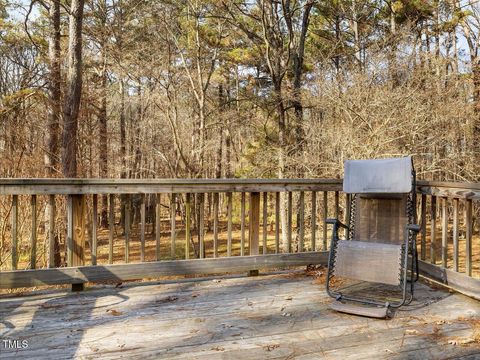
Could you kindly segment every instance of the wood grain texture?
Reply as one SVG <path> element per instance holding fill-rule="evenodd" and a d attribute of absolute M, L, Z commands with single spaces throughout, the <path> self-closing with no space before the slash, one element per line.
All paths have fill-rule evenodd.
<path fill-rule="evenodd" d="M 145 225 L 146 219 L 146 199 L 145 194 L 141 194 L 140 213 L 140 257 L 141 255 L 140 261 L 143 262 L 145 261 L 145 229 L 146 223 Z"/>
<path fill-rule="evenodd" d="M 32 222 L 31 228 L 30 259 L 30 268 L 35 270 L 36 266 L 37 252 L 37 196 L 32 194 L 31 199 L 31 224 Z"/>
<path fill-rule="evenodd" d="M 245 256 L 245 238 L 246 224 L 245 226 L 246 220 L 246 195 L 243 191 L 241 194 L 241 242 L 240 246 L 241 256 Z"/>
<path fill-rule="evenodd" d="M 91 261 L 92 265 L 96 265 L 97 263 L 97 242 L 98 214 L 98 196 L 99 195 L 95 194 L 92 197 L 92 211 L 91 234 Z"/>
<path fill-rule="evenodd" d="M 51 268 L 55 266 L 55 222 L 56 214 L 55 195 L 49 195 L 48 202 L 48 217 L 49 215 L 48 224 L 48 267 Z"/>
<path fill-rule="evenodd" d="M 328 192 L 324 190 L 323 195 L 323 241 L 323 245 L 322 249 L 325 251 L 327 250 L 327 225 L 326 221 L 328 217 Z"/>
<path fill-rule="evenodd" d="M 292 242 L 293 222 L 293 193 L 289 191 L 288 195 L 287 206 L 287 251 L 288 253 L 292 252 Z"/>
<path fill-rule="evenodd" d="M 431 221 L 430 252 L 430 262 L 433 264 L 437 263 L 436 262 L 437 240 L 436 239 L 436 224 L 437 224 L 436 220 L 437 216 L 436 205 L 436 197 L 432 195 L 431 200 L 431 205 L 430 207 Z"/>
<path fill-rule="evenodd" d="M 268 202 L 267 197 L 268 199 L 268 193 L 264 191 L 262 198 L 263 198 L 262 203 L 263 207 L 262 218 L 262 252 L 263 254 L 267 254 L 267 239 L 268 231 L 267 227 L 268 215 L 268 208 L 267 206 Z"/>
<path fill-rule="evenodd" d="M 280 251 L 280 246 L 279 242 L 280 234 L 280 221 L 281 223 L 280 214 L 280 192 L 276 192 L 275 195 L 275 253 L 279 253 Z"/>
<path fill-rule="evenodd" d="M 302 190 L 299 195 L 299 199 L 298 220 L 298 225 L 297 223 L 298 231 L 298 251 L 303 252 L 304 250 L 305 225 L 305 194 Z"/>
<path fill-rule="evenodd" d="M 232 218 L 233 204 L 232 193 L 228 191 L 227 196 L 227 256 L 231 256 L 232 250 Z"/>
<path fill-rule="evenodd" d="M 259 242 L 260 220 L 260 193 L 256 192 L 252 192 L 254 193 L 250 193 L 249 212 L 249 255 L 259 255 Z"/>
<path fill-rule="evenodd" d="M 108 260 L 109 264 L 113 264 L 114 239 L 115 219 L 115 198 L 114 194 L 109 194 L 108 198 L 109 214 L 109 218 L 108 222 L 109 226 L 109 255 Z"/>
<path fill-rule="evenodd" d="M 161 207 L 161 194 L 157 194 L 156 197 L 156 202 L 155 221 L 156 219 L 155 228 L 155 232 L 156 254 L 156 260 L 159 261 L 161 256 L 160 252 L 161 246 L 161 214 L 162 216 Z"/>
<path fill-rule="evenodd" d="M 459 230 L 458 226 L 459 222 L 458 212 L 459 199 L 453 199 L 453 231 L 452 229 L 453 235 L 453 269 L 458 272 L 459 260 Z"/>
<path fill-rule="evenodd" d="M 317 194 L 314 190 L 311 194 L 311 251 L 316 251 L 316 239 L 317 221 L 316 223 L 317 215 L 317 201 L 316 194 Z"/>
<path fill-rule="evenodd" d="M 125 222 L 124 226 L 125 240 L 125 263 L 128 263 L 129 261 L 130 239 L 131 223 L 130 219 L 131 215 L 131 198 L 129 194 L 125 194 Z"/>
<path fill-rule="evenodd" d="M 219 230 L 218 232 L 219 222 L 219 193 L 214 193 L 213 196 L 213 210 L 214 214 L 213 229 L 213 247 L 214 251 L 213 255 L 215 258 L 218 257 L 218 236 Z M 244 225 L 244 216 L 242 219 L 243 223 L 243 227 Z"/>
<path fill-rule="evenodd" d="M 72 257 L 71 261 L 70 266 L 83 266 L 85 262 L 86 230 L 87 230 L 86 213 L 87 212 L 86 199 L 85 195 L 73 195 L 72 198 L 73 222 L 73 237 L 72 242 L 73 246 L 72 251 Z"/>
<path fill-rule="evenodd" d="M 414 303 L 405 311 L 398 311 L 392 320 L 378 320 L 338 313 L 328 308 L 331 301 L 321 284 L 312 284 L 312 277 L 297 272 L 256 277 L 222 277 L 130 284 L 125 284 L 120 288 L 108 286 L 73 295 L 59 291 L 39 295 L 0 299 L 0 319 L 9 326 L 7 334 L 8 338 L 29 339 L 29 348 L 2 351 L 2 360 L 31 359 L 117 359 L 121 357 L 131 359 L 312 359 L 450 359 L 455 358 L 474 359 L 480 350 L 474 343 L 464 346 L 448 344 L 452 340 L 473 337 L 472 323 L 477 320 L 480 313 L 479 303 L 464 296 L 429 287 L 421 283 L 417 284 Z"/>
<path fill-rule="evenodd" d="M 327 252 L 306 252 L 308 253 L 259 255 L 215 258 L 183 260 L 175 260 L 129 264 L 121 264 L 74 267 L 36 270 L 23 270 L 0 272 L 0 288 L 32 287 L 31 286 L 110 281 L 119 282 L 129 280 L 134 280 L 164 276 L 221 273 L 230 273 L 271 268 L 277 268 L 315 264 L 326 264 L 328 256 Z"/>
<path fill-rule="evenodd" d="M 442 198 L 441 207 L 442 205 L 442 245 L 441 252 L 442 262 L 442 266 L 446 268 L 447 267 L 448 251 L 448 223 L 447 202 L 447 198 Z"/>
<path fill-rule="evenodd" d="M 170 207 L 170 234 L 171 232 L 170 241 L 170 256 L 173 261 L 176 257 L 176 200 L 177 194 L 172 192 L 171 196 Z"/>
<path fill-rule="evenodd" d="M 453 270 L 442 268 L 423 261 L 419 261 L 419 269 L 421 274 L 430 279 L 432 279 L 448 286 L 457 291 L 479 300 L 480 300 L 480 279 L 473 278 L 465 274 L 459 273 Z"/>
<path fill-rule="evenodd" d="M 18 261 L 18 206 L 19 208 L 18 201 L 18 195 L 13 195 L 12 198 L 11 222 L 11 234 L 12 238 L 11 245 L 11 266 L 12 270 L 17 269 Z"/>
<path fill-rule="evenodd" d="M 427 210 L 426 203 L 427 197 L 424 193 L 421 196 L 421 241 L 420 248 L 421 246 L 420 255 L 421 260 L 425 260 L 426 258 L 426 225 L 427 219 L 426 214 Z"/>
<path fill-rule="evenodd" d="M 468 276 L 472 276 L 472 244 L 473 222 L 473 213 L 472 215 L 473 207 L 472 200 L 467 198 L 465 205 L 465 223 L 466 227 L 465 250 L 465 262 L 466 272 Z"/>
<path fill-rule="evenodd" d="M 191 194 L 187 192 L 186 196 L 185 209 L 185 259 L 189 260 L 190 256 L 190 252 L 191 234 Z"/>
<path fill-rule="evenodd" d="M 342 191 L 342 179 L 0 179 L 0 195 L 28 195 L 35 194 L 39 195 L 58 194 L 68 195 L 83 194 L 104 194 L 173 193 L 246 192 L 307 191 Z"/>

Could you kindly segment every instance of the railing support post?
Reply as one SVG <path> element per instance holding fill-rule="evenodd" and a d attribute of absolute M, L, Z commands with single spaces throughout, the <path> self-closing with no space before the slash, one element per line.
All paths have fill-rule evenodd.
<path fill-rule="evenodd" d="M 69 267 L 76 266 L 80 266 L 84 265 L 85 236 L 86 224 L 86 206 L 85 195 L 68 195 L 67 202 L 67 263 Z M 84 285 L 82 282 L 78 284 L 72 284 L 72 291 L 80 291 L 84 289 Z"/>

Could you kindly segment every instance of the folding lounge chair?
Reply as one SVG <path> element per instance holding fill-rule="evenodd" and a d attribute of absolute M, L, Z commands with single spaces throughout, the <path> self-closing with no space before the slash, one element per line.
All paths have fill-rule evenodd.
<path fill-rule="evenodd" d="M 348 217 L 348 224 L 343 224 L 337 219 L 328 219 L 326 223 L 333 224 L 333 229 L 326 285 L 328 294 L 336 300 L 329 306 L 337 311 L 365 316 L 381 318 L 390 317 L 392 309 L 410 303 L 413 297 L 414 283 L 418 278 L 418 260 L 416 248 L 416 236 L 420 228 L 416 223 L 416 198 L 415 173 L 411 157 L 370 160 L 346 160 L 343 190 L 350 197 L 350 207 Z M 335 284 L 334 277 L 357 281 L 364 285 L 360 296 L 351 291 L 351 286 L 342 287 Z M 339 239 L 340 228 L 346 229 L 346 240 Z M 372 283 L 387 284 L 381 286 Z"/>

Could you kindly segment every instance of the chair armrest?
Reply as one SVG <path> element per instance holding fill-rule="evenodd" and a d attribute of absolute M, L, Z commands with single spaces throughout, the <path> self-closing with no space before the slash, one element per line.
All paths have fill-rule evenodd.
<path fill-rule="evenodd" d="M 407 229 L 417 233 L 420 232 L 421 228 L 420 225 L 416 224 L 408 224 L 407 227 Z"/>
<path fill-rule="evenodd" d="M 333 218 L 330 218 L 326 219 L 326 221 L 327 224 L 337 225 L 337 227 L 341 227 L 347 229 L 349 229 L 349 227 L 341 222 L 337 219 Z"/>

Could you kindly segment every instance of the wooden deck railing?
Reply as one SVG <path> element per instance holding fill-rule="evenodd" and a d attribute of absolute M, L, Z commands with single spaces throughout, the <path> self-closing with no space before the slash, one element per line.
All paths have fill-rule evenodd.
<path fill-rule="evenodd" d="M 8 288 L 58 284 L 73 284 L 76 288 L 89 281 L 117 281 L 173 275 L 219 273 L 326 263 L 329 234 L 325 221 L 326 217 L 339 217 L 344 220 L 349 214 L 348 196 L 342 192 L 342 179 L 288 179 L 282 180 L 246 179 L 204 180 L 118 180 L 96 179 L 1 179 L 0 184 L 0 200 L 4 205 L 0 215 L 7 223 L 1 224 L 3 245 L 0 249 L 0 288 Z M 480 296 L 479 283 L 480 244 L 474 234 L 475 203 L 480 197 L 480 184 L 427 182 L 418 181 L 418 220 L 423 229 L 419 239 L 420 268 L 425 275 L 471 295 Z M 55 239 L 59 235 L 64 266 L 55 267 Z M 285 205 L 285 238 L 282 240 L 281 198 Z M 50 211 L 42 212 L 48 206 Z"/>

